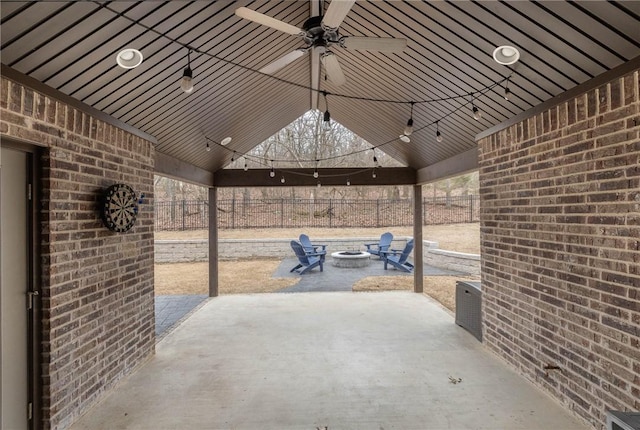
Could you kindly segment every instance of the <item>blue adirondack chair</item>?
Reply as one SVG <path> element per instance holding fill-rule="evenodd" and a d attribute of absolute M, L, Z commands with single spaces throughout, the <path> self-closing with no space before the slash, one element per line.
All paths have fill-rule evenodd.
<path fill-rule="evenodd" d="M 313 244 L 310 240 L 309 236 L 305 234 L 301 234 L 299 237 L 299 241 L 303 248 L 306 253 L 316 254 L 320 254 L 320 256 L 324 263 L 326 253 L 326 246 L 328 245 L 322 244 Z M 323 248 L 320 251 L 319 248 Z"/>
<path fill-rule="evenodd" d="M 383 258 L 381 251 L 386 251 L 390 248 L 393 238 L 392 233 L 388 232 L 382 234 L 379 243 L 365 243 L 366 248 L 368 249 L 365 251 L 373 255 L 378 255 L 382 260 Z"/>
<path fill-rule="evenodd" d="M 300 269 L 299 273 L 302 274 L 306 273 L 314 268 L 319 266 L 321 273 L 323 270 L 323 260 L 320 254 L 316 253 L 306 253 L 303 247 L 299 242 L 292 240 L 290 243 L 293 250 L 300 263 L 290 270 L 291 273 Z"/>
<path fill-rule="evenodd" d="M 402 250 L 395 250 L 393 249 L 381 252 L 382 257 L 384 260 L 384 269 L 387 270 L 388 264 L 399 270 L 406 272 L 410 272 L 414 269 L 414 265 L 407 261 L 408 258 L 413 249 L 414 245 L 413 239 L 408 240 L 404 249 Z"/>

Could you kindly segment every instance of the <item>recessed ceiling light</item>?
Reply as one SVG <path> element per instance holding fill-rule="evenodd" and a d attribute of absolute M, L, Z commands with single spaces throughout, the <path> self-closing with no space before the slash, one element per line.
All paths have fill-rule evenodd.
<path fill-rule="evenodd" d="M 406 135 L 402 134 L 404 135 L 400 135 L 399 138 L 402 141 L 406 143 L 409 143 L 410 141 L 410 137 Z"/>
<path fill-rule="evenodd" d="M 232 137 L 226 137 L 221 141 L 221 145 L 227 145 L 232 141 Z"/>
<path fill-rule="evenodd" d="M 512 46 L 507 45 L 503 45 L 498 47 L 494 50 L 493 55 L 494 60 L 500 64 L 505 65 L 510 65 L 515 63 L 519 60 L 520 56 L 518 49 Z"/>
<path fill-rule="evenodd" d="M 129 48 L 121 51 L 117 54 L 116 59 L 118 65 L 123 68 L 128 69 L 134 68 L 138 66 L 142 63 L 143 59 L 143 55 L 140 51 L 136 49 Z"/>

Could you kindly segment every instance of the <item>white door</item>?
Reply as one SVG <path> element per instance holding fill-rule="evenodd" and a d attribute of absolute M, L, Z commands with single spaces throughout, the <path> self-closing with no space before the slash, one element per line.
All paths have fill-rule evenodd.
<path fill-rule="evenodd" d="M 0 361 L 1 365 L 0 380 L 2 389 L 0 398 L 1 406 L 1 418 L 0 429 L 19 430 L 28 428 L 27 404 L 28 400 L 27 312 L 28 268 L 28 219 L 29 219 L 27 194 L 28 172 L 27 167 L 28 155 L 20 151 L 4 148 L 0 148 L 0 289 Z"/>

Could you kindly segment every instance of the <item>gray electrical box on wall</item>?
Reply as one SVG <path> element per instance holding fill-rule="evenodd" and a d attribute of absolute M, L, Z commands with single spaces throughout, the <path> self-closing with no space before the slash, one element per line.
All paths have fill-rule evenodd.
<path fill-rule="evenodd" d="M 455 322 L 475 336 L 481 343 L 482 339 L 482 325 L 481 302 L 481 283 L 473 281 L 456 281 L 456 313 Z"/>

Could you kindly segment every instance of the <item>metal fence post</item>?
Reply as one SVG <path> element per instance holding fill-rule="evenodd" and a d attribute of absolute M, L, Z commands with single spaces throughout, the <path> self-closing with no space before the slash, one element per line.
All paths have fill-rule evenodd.
<path fill-rule="evenodd" d="M 329 199 L 329 207 L 328 211 L 329 219 L 329 227 L 332 228 L 332 216 L 333 212 L 332 207 L 332 199 Z"/>
<path fill-rule="evenodd" d="M 186 215 L 185 217 L 186 211 L 186 200 L 183 199 L 182 202 L 182 230 L 180 231 L 185 231 L 186 228 L 185 227 Z"/>

